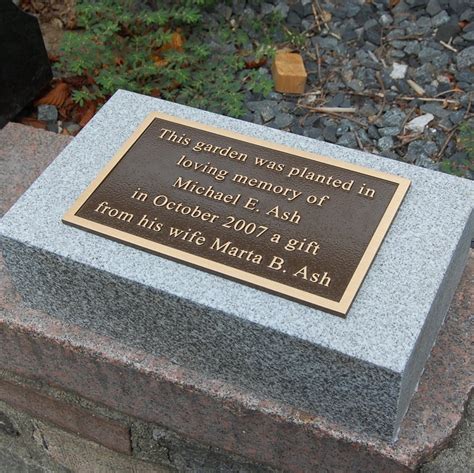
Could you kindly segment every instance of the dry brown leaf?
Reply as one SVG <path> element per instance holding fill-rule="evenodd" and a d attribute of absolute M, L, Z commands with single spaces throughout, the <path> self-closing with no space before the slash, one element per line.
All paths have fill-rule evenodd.
<path fill-rule="evenodd" d="M 39 15 L 42 21 L 48 22 L 54 19 L 60 21 L 62 25 L 69 29 L 75 28 L 76 18 L 75 12 L 76 8 L 76 0 L 22 0 L 20 6 L 25 11 Z"/>
<path fill-rule="evenodd" d="M 328 11 L 324 10 L 322 10 L 320 14 L 321 14 L 321 18 L 323 22 L 328 23 L 330 22 L 332 18 L 332 14 Z"/>
<path fill-rule="evenodd" d="M 96 112 L 96 104 L 93 102 L 89 102 L 89 103 L 86 107 L 79 122 L 79 126 L 83 127 L 90 121 L 95 114 Z"/>
<path fill-rule="evenodd" d="M 254 58 L 250 59 L 245 59 L 245 67 L 248 69 L 256 69 L 262 66 L 267 62 L 266 58 L 263 58 L 263 57 L 259 59 Z"/>
<path fill-rule="evenodd" d="M 156 66 L 160 67 L 165 66 L 168 64 L 168 61 L 162 58 L 162 57 L 158 55 L 154 55 L 153 54 L 152 59 Z"/>
<path fill-rule="evenodd" d="M 35 102 L 36 105 L 53 105 L 59 107 L 63 105 L 69 95 L 69 87 L 65 82 L 60 82 L 50 91 L 45 95 Z"/>
<path fill-rule="evenodd" d="M 171 41 L 167 43 L 166 43 L 159 49 L 163 52 L 171 49 L 176 50 L 180 52 L 183 51 L 184 39 L 180 33 L 175 31 L 172 35 Z"/>
<path fill-rule="evenodd" d="M 71 117 L 71 113 L 76 104 L 74 102 L 71 97 L 68 97 L 62 106 L 58 108 L 58 112 L 61 119 L 63 120 L 67 120 Z"/>
<path fill-rule="evenodd" d="M 397 6 L 400 1 L 401 0 L 390 0 L 389 2 L 389 6 L 391 9 Z"/>
<path fill-rule="evenodd" d="M 20 120 L 22 124 L 36 128 L 46 130 L 47 126 L 48 125 L 44 122 L 32 117 L 25 117 Z"/>

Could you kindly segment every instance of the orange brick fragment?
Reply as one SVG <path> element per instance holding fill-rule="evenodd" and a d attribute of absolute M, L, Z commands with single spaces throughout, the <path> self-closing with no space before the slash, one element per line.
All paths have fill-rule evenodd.
<path fill-rule="evenodd" d="M 277 52 L 272 66 L 272 73 L 275 85 L 275 91 L 283 93 L 289 93 L 300 94 L 304 93 L 307 76 L 306 70 L 301 55 L 298 53 L 290 53 L 282 51 Z"/>

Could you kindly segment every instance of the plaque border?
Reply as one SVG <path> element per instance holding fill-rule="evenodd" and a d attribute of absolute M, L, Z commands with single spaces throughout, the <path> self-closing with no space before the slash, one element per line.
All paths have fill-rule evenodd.
<path fill-rule="evenodd" d="M 403 177 L 375 170 L 314 153 L 301 150 L 277 143 L 272 143 L 261 139 L 160 112 L 151 112 L 146 117 L 77 199 L 62 218 L 63 223 L 69 224 L 151 252 L 220 275 L 269 291 L 282 297 L 286 297 L 345 318 L 385 237 L 410 186 L 411 181 Z M 101 224 L 79 217 L 76 213 L 150 125 L 157 118 L 272 149 L 296 156 L 364 174 L 398 184 L 398 186 L 340 300 L 336 301 L 260 276 L 216 262 L 210 259 L 180 250 Z"/>

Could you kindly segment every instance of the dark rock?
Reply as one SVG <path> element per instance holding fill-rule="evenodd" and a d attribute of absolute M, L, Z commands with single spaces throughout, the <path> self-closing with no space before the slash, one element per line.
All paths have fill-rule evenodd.
<path fill-rule="evenodd" d="M 260 109 L 260 114 L 264 123 L 265 123 L 271 120 L 275 117 L 276 113 L 276 107 L 274 106 L 266 105 Z"/>
<path fill-rule="evenodd" d="M 47 86 L 52 78 L 51 69 L 38 22 L 36 18 L 19 10 L 12 2 L 2 0 L 0 4 L 0 109 L 0 129 L 38 95 L 41 90 Z"/>
<path fill-rule="evenodd" d="M 419 108 L 425 113 L 430 113 L 436 117 L 439 118 L 447 118 L 451 115 L 451 111 L 449 110 L 444 109 L 442 106 L 437 103 L 431 102 L 424 104 Z"/>
<path fill-rule="evenodd" d="M 471 46 L 459 52 L 456 57 L 457 61 L 457 65 L 459 69 L 465 69 L 471 67 L 474 63 L 474 46 Z"/>
<path fill-rule="evenodd" d="M 355 132 L 358 136 L 361 142 L 361 143 L 366 144 L 372 143 L 369 137 L 364 129 L 360 129 Z"/>
<path fill-rule="evenodd" d="M 373 126 L 375 125 L 370 125 L 367 132 L 369 137 L 373 139 L 379 139 L 380 135 L 379 135 L 377 127 Z"/>
<path fill-rule="evenodd" d="M 294 28 L 298 28 L 301 24 L 302 19 L 299 17 L 297 13 L 292 10 L 288 13 L 286 20 L 287 25 Z"/>
<path fill-rule="evenodd" d="M 462 37 L 465 41 L 472 42 L 474 42 L 474 29 L 473 31 L 469 31 L 463 34 Z"/>
<path fill-rule="evenodd" d="M 418 54 L 420 51 L 420 44 L 416 41 L 409 41 L 406 46 L 404 50 L 407 54 L 412 55 L 418 55 Z"/>
<path fill-rule="evenodd" d="M 355 2 L 348 2 L 339 5 L 334 9 L 333 14 L 336 18 L 340 18 L 342 19 L 355 17 L 359 12 L 361 10 L 361 6 Z"/>
<path fill-rule="evenodd" d="M 286 128 L 291 125 L 293 121 L 293 117 L 291 114 L 285 113 L 280 113 L 278 114 L 277 114 L 273 123 L 275 127 L 281 129 Z"/>
<path fill-rule="evenodd" d="M 381 151 L 387 151 L 394 147 L 394 141 L 392 137 L 390 136 L 385 136 L 381 138 L 380 138 L 377 143 L 378 146 Z"/>
<path fill-rule="evenodd" d="M 459 18 L 460 21 L 467 21 L 472 23 L 474 20 L 474 10 L 473 8 L 469 8 L 462 13 Z"/>
<path fill-rule="evenodd" d="M 360 115 L 367 117 L 369 117 L 376 114 L 378 109 L 376 107 L 374 103 L 369 101 L 366 101 L 362 107 L 359 110 Z"/>
<path fill-rule="evenodd" d="M 430 47 L 423 47 L 418 55 L 419 58 L 422 64 L 429 62 L 431 62 L 441 53 L 438 50 Z"/>
<path fill-rule="evenodd" d="M 276 5 L 274 8 L 274 10 L 278 11 L 285 19 L 290 9 L 286 1 L 284 0 L 280 0 Z M 236 3 L 245 3 L 240 1 L 239 1 Z"/>
<path fill-rule="evenodd" d="M 452 86 L 449 82 L 442 82 L 440 83 L 439 83 L 436 89 L 436 94 L 440 94 L 447 91 L 451 90 Z"/>
<path fill-rule="evenodd" d="M 357 32 L 353 29 L 345 29 L 342 33 L 342 40 L 346 42 L 349 42 L 358 39 L 358 37 Z"/>
<path fill-rule="evenodd" d="M 457 78 L 458 83 L 464 82 L 469 83 L 473 83 L 474 85 L 474 72 L 472 72 L 468 70 L 462 70 L 464 71 L 459 71 L 455 74 L 456 80 Z M 463 97 L 467 97 L 464 94 L 461 98 L 461 102 L 463 99 Z"/>
<path fill-rule="evenodd" d="M 305 129 L 304 134 L 304 136 L 310 137 L 310 138 L 322 140 L 323 138 L 323 134 L 321 129 L 316 128 L 312 127 L 313 128 Z"/>
<path fill-rule="evenodd" d="M 303 127 L 297 123 L 293 125 L 292 126 L 290 131 L 295 134 L 302 135 L 304 135 L 304 131 L 305 131 Z"/>
<path fill-rule="evenodd" d="M 433 170 L 437 170 L 439 168 L 439 164 L 435 162 L 427 156 L 423 154 L 421 154 L 415 161 L 416 165 L 421 167 Z"/>
<path fill-rule="evenodd" d="M 426 10 L 427 13 L 432 17 L 438 14 L 442 9 L 438 0 L 430 0 L 427 5 Z"/>
<path fill-rule="evenodd" d="M 407 150 L 406 159 L 410 162 L 420 162 L 425 158 L 429 158 L 435 155 L 438 149 L 435 143 L 429 141 L 419 140 L 415 140 L 410 143 Z"/>
<path fill-rule="evenodd" d="M 393 23 L 393 18 L 390 14 L 386 13 L 384 13 L 380 16 L 379 21 L 382 26 L 387 26 Z"/>
<path fill-rule="evenodd" d="M 364 30 L 364 39 L 369 42 L 377 46 L 381 46 L 381 29 L 379 25 Z"/>
<path fill-rule="evenodd" d="M 273 12 L 274 6 L 273 4 L 269 3 L 263 3 L 261 6 L 261 12 L 262 16 L 264 16 L 268 15 Z"/>
<path fill-rule="evenodd" d="M 55 106 L 51 105 L 39 105 L 38 108 L 38 120 L 49 122 L 57 121 L 58 117 L 58 112 Z"/>
<path fill-rule="evenodd" d="M 397 126 L 393 126 L 389 127 L 379 128 L 379 132 L 380 136 L 384 137 L 389 136 L 395 136 L 399 134 L 401 130 L 401 128 Z"/>
<path fill-rule="evenodd" d="M 467 0 L 450 0 L 449 3 L 450 8 L 456 13 L 460 14 L 468 8 L 469 1 Z"/>
<path fill-rule="evenodd" d="M 337 139 L 337 134 L 336 136 L 337 128 L 334 126 L 328 126 L 323 129 L 323 130 L 322 134 L 325 140 L 332 143 L 336 143 Z"/>
<path fill-rule="evenodd" d="M 465 115 L 465 111 L 464 110 L 460 110 L 455 112 L 450 113 L 449 118 L 452 124 L 456 125 L 462 122 L 463 120 Z"/>
<path fill-rule="evenodd" d="M 406 54 L 404 51 L 400 50 L 393 50 L 389 52 L 389 54 L 392 58 L 399 59 L 403 58 L 407 55 Z"/>
<path fill-rule="evenodd" d="M 71 135 L 75 135 L 81 130 L 81 126 L 73 122 L 64 122 L 63 124 L 63 128 L 67 130 Z M 253 122 L 253 115 L 251 112 L 247 112 L 241 119 L 246 121 Z"/>
<path fill-rule="evenodd" d="M 343 146 L 353 148 L 357 147 L 357 141 L 353 132 L 346 132 L 341 136 L 337 142 L 337 144 Z"/>
<path fill-rule="evenodd" d="M 281 100 L 283 97 L 283 95 L 277 92 L 273 91 L 271 91 L 267 96 L 269 100 Z"/>
<path fill-rule="evenodd" d="M 339 137 L 350 131 L 350 124 L 341 122 L 341 124 L 337 127 L 336 134 Z"/>
<path fill-rule="evenodd" d="M 385 113 L 382 117 L 382 123 L 384 127 L 400 127 L 405 119 L 407 115 L 402 111 L 396 108 L 393 108 Z"/>
<path fill-rule="evenodd" d="M 406 3 L 412 8 L 416 8 L 421 6 L 425 6 L 426 2 L 426 0 L 406 0 Z"/>
<path fill-rule="evenodd" d="M 447 23 L 450 21 L 450 17 L 447 12 L 443 10 L 435 16 L 432 20 L 432 24 L 435 28 Z"/>
<path fill-rule="evenodd" d="M 301 18 L 304 18 L 310 15 L 312 15 L 312 9 L 311 0 L 304 0 L 302 1 L 296 2 L 292 7 L 293 11 L 298 14 Z"/>
<path fill-rule="evenodd" d="M 354 91 L 357 92 L 362 92 L 364 89 L 365 88 L 363 83 L 362 81 L 357 79 L 353 79 L 348 82 L 347 85 L 350 88 Z"/>
<path fill-rule="evenodd" d="M 432 63 L 438 70 L 446 68 L 450 61 L 450 58 L 447 52 L 438 52 L 438 54 L 432 61 Z"/>
<path fill-rule="evenodd" d="M 341 93 L 337 93 L 327 104 L 327 106 L 332 107 L 341 107 L 345 99 L 345 95 Z"/>
<path fill-rule="evenodd" d="M 263 121 L 261 117 L 260 113 L 254 113 L 253 119 L 253 123 L 261 125 L 263 124 Z"/>
<path fill-rule="evenodd" d="M 456 19 L 452 19 L 446 23 L 442 24 L 438 29 L 434 38 L 438 41 L 442 41 L 447 42 L 453 37 L 457 35 L 461 30 L 457 20 Z"/>
<path fill-rule="evenodd" d="M 277 101 L 273 100 L 262 100 L 260 101 L 248 101 L 246 104 L 249 110 L 253 111 L 251 112 L 256 112 L 261 113 L 261 109 L 262 110 L 267 107 L 274 107 L 278 105 Z"/>

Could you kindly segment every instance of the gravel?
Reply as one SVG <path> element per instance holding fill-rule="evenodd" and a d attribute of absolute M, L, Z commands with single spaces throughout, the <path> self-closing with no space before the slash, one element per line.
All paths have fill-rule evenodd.
<path fill-rule="evenodd" d="M 318 4 L 325 13 L 324 22 L 320 15 L 315 22 L 311 0 L 260 2 L 248 0 L 234 3 L 232 19 L 238 23 L 251 8 L 256 20 L 264 21 L 263 15 L 271 13 L 274 4 L 286 17 L 287 29 L 302 36 L 304 43 L 290 46 L 301 53 L 309 74 L 305 95 L 299 96 L 272 93 L 265 97 L 261 94 L 253 94 L 246 103 L 248 110 L 244 119 L 333 143 L 382 155 L 433 169 L 444 169 L 443 161 L 456 164 L 457 174 L 474 179 L 473 159 L 458 158 L 466 153 L 459 139 L 459 128 L 474 114 L 470 104 L 474 101 L 474 8 L 470 2 L 459 0 L 401 0 L 392 9 L 387 6 L 389 2 L 364 2 L 357 0 L 338 2 L 320 0 Z M 314 113 L 313 107 L 331 107 L 356 108 L 356 113 Z M 252 37 L 251 42 L 258 43 L 259 37 Z M 289 46 L 283 43 L 276 47 Z"/>

